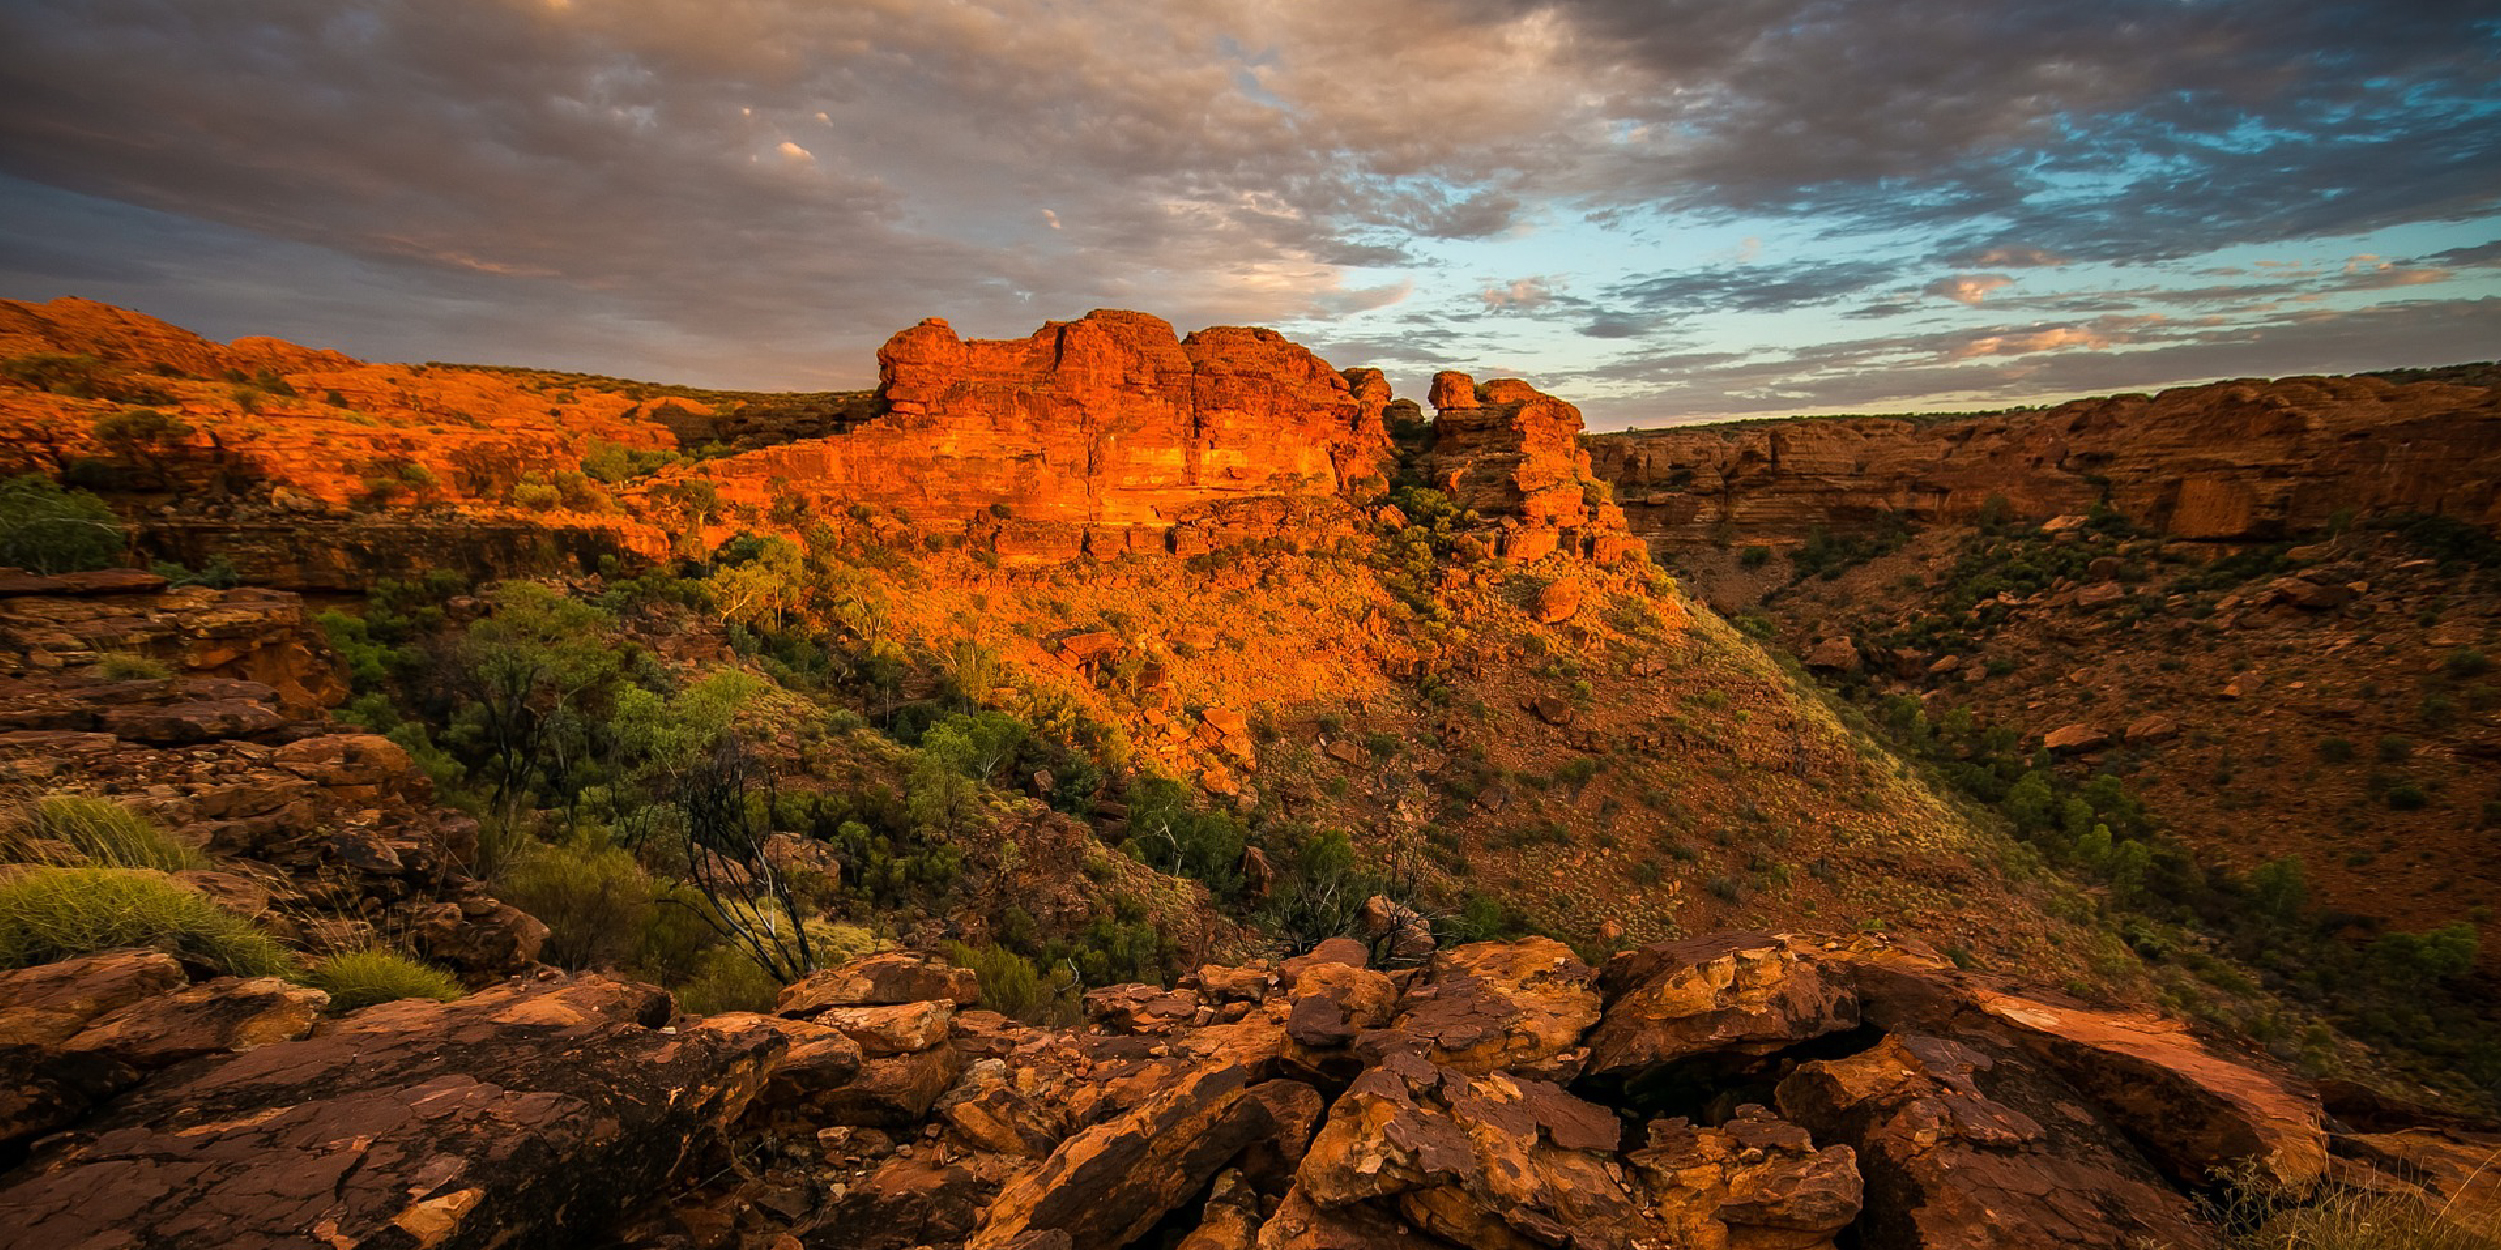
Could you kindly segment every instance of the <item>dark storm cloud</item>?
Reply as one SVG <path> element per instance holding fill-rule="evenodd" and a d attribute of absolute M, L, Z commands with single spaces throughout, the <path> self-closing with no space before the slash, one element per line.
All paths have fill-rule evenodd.
<path fill-rule="evenodd" d="M 2501 266 L 2501 238 L 2483 244 L 2446 250 L 2424 258 L 2422 263 L 2466 268 L 2475 267 Z"/>
<path fill-rule="evenodd" d="M 2488 212 L 2501 196 L 2501 127 L 2494 124 L 2501 18 L 2485 0 L 2440 0 L 2394 5 L 2367 0 L 2127 0 L 1974 4 L 1961 0 L 1565 0 L 1561 8 L 1626 61 L 1646 67 L 1667 90 L 1616 107 L 1654 122 L 1658 138 L 1631 151 L 1621 174 L 1633 186 L 1698 207 L 1831 215 L 1859 225 L 1944 227 L 1964 236 L 1962 253 L 2129 259 Z"/>

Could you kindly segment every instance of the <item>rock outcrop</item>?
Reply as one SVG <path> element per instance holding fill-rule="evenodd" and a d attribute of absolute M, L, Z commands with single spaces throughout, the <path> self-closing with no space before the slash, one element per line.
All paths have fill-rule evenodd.
<path fill-rule="evenodd" d="M 433 804 L 432 783 L 401 746 L 387 738 L 328 723 L 326 709 L 348 693 L 340 663 L 294 593 L 167 586 L 161 577 L 124 570 L 45 578 L 0 570 L 0 780 L 21 790 L 108 798 L 145 816 L 208 857 L 212 870 L 183 873 L 185 883 L 300 947 L 318 951 L 356 950 L 384 931 L 404 937 L 422 954 L 479 980 L 528 966 L 547 935 L 544 925 L 488 895 L 464 867 L 476 856 L 476 821 Z M 165 676 L 115 677 L 103 672 L 107 659 L 151 661 Z"/>
<path fill-rule="evenodd" d="M 779 1032 L 740 1019 L 668 1031 L 669 997 L 654 989 L 588 976 L 503 986 L 456 1003 L 402 1002 L 365 1009 L 334 1030 L 168 1071 L 70 1132 L 40 1144 L 25 1164 L 0 1177 L 0 1201 L 17 1244 L 71 1247 L 122 1244 L 235 1250 L 323 1244 L 451 1249 L 499 1245 L 580 1243 L 680 1170 L 746 1108 L 787 1046 Z"/>
<path fill-rule="evenodd" d="M 2140 1013 L 2064 1004 L 1966 973 L 1920 948 L 1876 939 L 1733 934 L 1629 950 L 1599 974 L 1547 939 L 1459 946 L 1395 973 L 1371 968 L 1360 945 L 1336 941 L 1276 966 L 1207 967 L 1174 987 L 1116 987 L 1088 996 L 1097 1024 L 1083 1033 L 1031 1028 L 956 1003 L 946 982 L 893 957 L 828 973 L 794 1007 L 910 984 L 953 1017 L 947 1042 L 963 1071 L 923 1120 L 824 1128 L 823 1111 L 767 1098 L 741 1131 L 817 1146 L 644 1219 L 626 1243 L 660 1245 L 674 1228 L 824 1248 L 1183 1245 L 1203 1250 L 1713 1246 L 1801 1250 L 1841 1243 L 1895 1248 L 2219 1243 L 2194 1198 L 2221 1168 L 2254 1171 L 2294 1195 L 2328 1184 L 2397 1184 L 2396 1170 L 2462 1191 L 2476 1182 L 2455 1160 L 2501 1139 L 2453 1124 L 2418 1142 L 2375 1120 L 2369 1133 L 2333 1133 L 2310 1086 L 2264 1059 L 2231 1054 L 2175 1025 Z M 2391 1173 L 2326 1168 L 2331 1143 L 2344 1160 L 2388 1158 Z"/>
<path fill-rule="evenodd" d="M 1436 373 L 1429 396 L 1437 412 L 1432 427 L 1432 444 L 1420 463 L 1424 476 L 1460 506 L 1498 524 L 1501 555 L 1525 561 L 1561 549 L 1611 562 L 1635 548 L 1625 533 L 1625 515 L 1613 504 L 1610 489 L 1594 474 L 1589 453 L 1581 445 L 1582 418 L 1577 408 L 1515 379 L 1499 379 L 1478 386 L 1466 373 Z"/>
<path fill-rule="evenodd" d="M 1841 534 L 1894 523 L 1966 523 L 1999 497 L 2012 517 L 2034 519 L 2084 511 L 2103 498 L 2136 523 L 2191 541 L 2265 540 L 2316 530 L 2338 511 L 2437 513 L 2489 526 L 2501 524 L 2501 390 L 2446 382 L 2401 383 L 2369 376 L 2247 380 L 2074 401 L 2044 411 L 1935 422 L 1875 419 L 1818 419 L 1609 433 L 1585 439 L 1595 474 L 1610 483 L 1637 533 L 1668 542 L 1799 540 L 1818 528 Z"/>
<path fill-rule="evenodd" d="M 1180 338 L 1167 322 L 1141 313 L 1101 310 L 1017 340 L 965 340 L 937 317 L 896 334 L 879 352 L 883 414 L 840 435 L 765 448 L 690 469 L 732 503 L 768 507 L 780 496 L 833 515 L 861 505 L 945 530 L 971 528 L 975 541 L 1004 558 L 1043 560 L 1171 552 L 1185 555 L 1317 525 L 1344 527 L 1349 517 L 1337 504 L 1384 490 L 1390 450 L 1380 420 L 1389 395 L 1376 374 L 1350 379 L 1272 330 L 1216 326 Z"/>

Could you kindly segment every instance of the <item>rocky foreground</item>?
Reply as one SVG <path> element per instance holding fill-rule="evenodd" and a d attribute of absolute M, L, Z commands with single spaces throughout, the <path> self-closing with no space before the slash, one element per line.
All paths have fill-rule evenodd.
<path fill-rule="evenodd" d="M 2501 1133 L 2305 1082 L 2153 1016 L 2088 1008 L 2007 988 L 1884 938 L 1744 934 L 1650 945 L 1591 969 L 1551 939 L 1459 946 L 1409 968 L 1373 968 L 1364 944 L 1343 938 L 1280 964 L 1204 968 L 1174 989 L 1124 985 L 1089 994 L 1090 1028 L 1040 1030 L 979 1009 L 973 975 L 909 953 L 875 954 L 792 985 L 773 1015 L 675 1016 L 664 992 L 593 975 L 528 975 L 455 1003 L 393 1002 L 320 1024 L 318 992 L 233 978 L 193 984 L 162 954 L 112 953 L 0 976 L 17 1168 L 0 1179 L 15 1245 L 191 1246 L 1104 1247 L 1722 1247 L 2201 1246 L 2219 1238 L 2194 1198 L 2228 1175 L 2291 1198 L 2333 1187 L 2423 1191 L 2438 1201 L 2501 1205 L 2501 1183 L 2477 1171 Z M 135 1090 L 60 1132 L 28 1140 L 43 1111 L 147 1071 Z"/>

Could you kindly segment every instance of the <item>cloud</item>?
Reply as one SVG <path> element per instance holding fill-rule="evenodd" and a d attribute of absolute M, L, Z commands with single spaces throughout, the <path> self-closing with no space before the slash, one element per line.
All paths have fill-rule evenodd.
<path fill-rule="evenodd" d="M 2003 275 L 1980 274 L 1950 276 L 1934 280 L 1921 289 L 1923 294 L 1939 296 L 1971 306 L 1980 305 L 1991 292 L 2013 285 L 2014 279 Z"/>
<path fill-rule="evenodd" d="M 1508 283 L 1488 286 L 1480 292 L 1480 298 L 1487 311 L 1532 310 L 1554 303 L 1557 294 L 1547 277 L 1526 277 L 1512 280 Z"/>
<path fill-rule="evenodd" d="M 2063 266 L 2072 263 L 2070 258 L 2036 247 L 2002 245 L 1979 249 L 1959 257 L 1948 258 L 1951 262 L 1962 266 L 1990 268 L 2023 268 Z"/>
<path fill-rule="evenodd" d="M 1807 261 L 1781 264 L 1735 264 L 1661 274 L 1629 280 L 1609 288 L 1607 296 L 1614 304 L 1654 314 L 1691 315 L 1724 312 L 1767 312 L 1833 302 L 1892 279 L 1900 266 L 1889 261 Z"/>
<path fill-rule="evenodd" d="M 0 214 L 51 223 L 0 239 L 0 294 L 113 293 L 153 311 L 192 311 L 238 333 L 306 326 L 315 339 L 410 356 L 467 355 L 742 386 L 863 381 L 887 332 L 936 312 L 973 334 L 1008 335 L 1097 306 L 1145 307 L 1184 325 L 1275 322 L 1327 342 L 1386 343 L 1383 325 L 1467 330 L 1429 343 L 1460 367 L 1544 341 L 1583 358 L 1653 355 L 1731 314 L 1795 314 L 1793 325 L 1931 329 L 1906 277 L 1948 269 L 1967 282 L 2052 266 L 2072 286 L 2101 263 L 2149 266 L 2143 290 L 1970 289 L 1962 303 L 2040 318 L 2005 335 L 2158 308 L 2266 319 L 2297 302 L 2468 290 L 2496 261 L 2493 243 L 2338 272 L 2289 269 L 2226 284 L 2158 268 L 2237 243 L 2297 243 L 2390 226 L 2479 221 L 2501 211 L 2501 121 L 2489 52 L 2501 32 L 2488 0 L 2108 0 L 1371 0 L 1323 5 L 1224 0 L 1109 7 L 1042 0 L 517 3 L 507 0 L 15 0 L 0 14 Z M 1568 269 L 1574 286 L 1468 282 L 1459 275 Z M 1945 348 L 1932 345 L 1866 363 L 1924 378 Z M 1972 364 L 2073 358 L 2068 348 L 1973 358 Z"/>
<path fill-rule="evenodd" d="M 2501 266 L 2501 238 L 2481 244 L 2450 249 L 2423 258 L 2429 263 L 2463 268 Z"/>

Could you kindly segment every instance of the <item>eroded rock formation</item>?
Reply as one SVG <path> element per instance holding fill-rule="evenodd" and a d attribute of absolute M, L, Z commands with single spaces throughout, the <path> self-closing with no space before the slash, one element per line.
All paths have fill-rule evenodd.
<path fill-rule="evenodd" d="M 896 334 L 879 352 L 883 414 L 838 437 L 795 441 L 694 468 L 734 505 L 768 507 L 791 498 L 830 514 L 859 506 L 882 510 L 938 530 L 974 529 L 976 540 L 1004 557 L 1036 559 L 1200 551 L 1320 523 L 1344 527 L 1349 516 L 1337 504 L 1384 489 L 1389 452 L 1380 417 L 1389 395 L 1377 372 L 1349 378 L 1272 330 L 1219 326 L 1179 337 L 1167 322 L 1141 313 L 1103 310 L 1072 322 L 1053 322 L 1022 340 L 964 340 L 937 317 Z"/>
<path fill-rule="evenodd" d="M 1582 421 L 1579 410 L 1516 379 L 1498 379 L 1478 386 L 1467 374 L 1447 371 L 1435 375 L 1429 396 L 1436 409 L 1431 445 L 1420 466 L 1427 479 L 1459 505 L 1498 524 L 1500 553 L 1511 559 L 1534 559 L 1560 548 L 1610 562 L 1632 549 L 1622 511 L 1613 504 L 1609 488 L 1593 474 L 1591 458 L 1580 444 Z"/>

